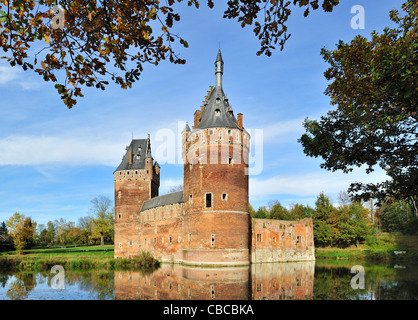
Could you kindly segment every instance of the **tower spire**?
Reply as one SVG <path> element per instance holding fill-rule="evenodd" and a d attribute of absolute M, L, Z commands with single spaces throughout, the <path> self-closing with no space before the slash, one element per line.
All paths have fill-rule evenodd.
<path fill-rule="evenodd" d="M 222 84 L 223 66 L 224 62 L 223 62 L 221 53 L 220 48 L 215 62 L 215 69 L 216 83 L 216 87 L 222 88 Z"/>

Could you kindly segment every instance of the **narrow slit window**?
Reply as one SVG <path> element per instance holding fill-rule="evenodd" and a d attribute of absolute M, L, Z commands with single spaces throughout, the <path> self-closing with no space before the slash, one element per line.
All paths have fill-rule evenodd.
<path fill-rule="evenodd" d="M 211 208 L 212 206 L 212 194 L 210 193 L 206 193 L 206 199 L 205 199 L 206 201 L 205 206 L 206 204 L 206 208 Z"/>
<path fill-rule="evenodd" d="M 222 200 L 227 200 L 227 195 L 228 194 L 224 193 L 222 195 Z"/>
<path fill-rule="evenodd" d="M 215 234 L 211 234 L 211 247 L 215 247 Z"/>

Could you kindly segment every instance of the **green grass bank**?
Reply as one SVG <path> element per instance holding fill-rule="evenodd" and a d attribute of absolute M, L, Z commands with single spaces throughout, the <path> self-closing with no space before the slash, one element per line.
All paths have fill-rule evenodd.
<path fill-rule="evenodd" d="M 317 247 L 315 250 L 316 259 L 321 260 L 331 259 L 340 260 L 357 260 L 386 262 L 393 261 L 406 261 L 414 263 L 418 263 L 418 235 L 404 235 L 396 233 L 382 233 L 368 238 L 365 243 L 357 246 L 351 246 L 347 248 L 324 247 L 326 248 Z"/>
<path fill-rule="evenodd" d="M 151 269 L 158 268 L 160 262 L 153 258 L 151 254 L 145 253 L 136 258 L 130 258 L 114 259 L 114 254 L 113 245 L 108 245 L 104 246 L 85 246 L 65 248 L 37 248 L 25 250 L 23 254 L 18 255 L 14 251 L 0 252 L 0 269 L 27 271 L 38 271 L 49 270 L 55 265 L 61 265 L 67 270 L 105 269 L 111 270 L 124 269 Z"/>

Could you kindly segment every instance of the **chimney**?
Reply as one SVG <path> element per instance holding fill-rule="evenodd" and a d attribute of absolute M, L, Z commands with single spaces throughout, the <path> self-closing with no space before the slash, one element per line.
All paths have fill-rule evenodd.
<path fill-rule="evenodd" d="M 243 129 L 243 115 L 242 113 L 238 113 L 237 116 L 238 117 L 237 122 L 239 128 L 242 129 Z"/>
<path fill-rule="evenodd" d="M 128 156 L 129 156 L 129 160 L 128 161 L 130 162 L 128 162 L 131 166 L 132 162 L 132 157 L 133 159 L 132 154 L 132 149 L 129 149 Z"/>
<path fill-rule="evenodd" d="M 196 110 L 194 114 L 194 122 L 193 129 L 195 129 L 199 123 L 200 115 L 201 117 L 201 112 L 200 110 Z"/>

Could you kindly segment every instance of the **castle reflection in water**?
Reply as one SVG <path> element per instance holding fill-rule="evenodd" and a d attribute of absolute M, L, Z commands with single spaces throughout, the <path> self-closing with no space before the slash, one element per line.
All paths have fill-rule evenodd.
<path fill-rule="evenodd" d="M 245 267 L 215 268 L 197 268 L 178 265 L 163 264 L 159 269 L 150 274 L 145 274 L 135 271 L 117 271 L 114 276 L 115 294 L 115 299 L 120 300 L 249 300 L 299 300 L 312 299 L 315 261 L 307 262 L 269 263 L 253 264 Z"/>

